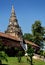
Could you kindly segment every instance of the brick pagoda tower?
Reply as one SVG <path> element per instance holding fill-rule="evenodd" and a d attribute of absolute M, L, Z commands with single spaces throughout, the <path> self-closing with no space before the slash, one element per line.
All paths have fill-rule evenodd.
<path fill-rule="evenodd" d="M 15 11 L 14 10 L 14 6 L 12 4 L 12 8 L 11 15 L 9 20 L 9 24 L 7 30 L 6 29 L 5 33 L 11 35 L 11 36 L 15 36 L 21 39 L 22 39 L 22 32 L 21 28 L 18 23 L 18 21 L 16 17 Z"/>

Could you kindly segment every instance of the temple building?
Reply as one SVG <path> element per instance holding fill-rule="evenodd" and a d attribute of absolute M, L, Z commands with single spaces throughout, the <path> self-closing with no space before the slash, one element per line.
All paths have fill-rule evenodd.
<path fill-rule="evenodd" d="M 5 33 L 10 35 L 13 36 L 17 37 L 21 39 L 22 39 L 22 34 L 23 36 L 21 28 L 18 23 L 18 21 L 16 17 L 15 11 L 14 10 L 14 6 L 12 4 L 12 8 L 11 15 L 9 20 L 9 24 L 7 30 L 6 29 Z"/>
<path fill-rule="evenodd" d="M 12 6 L 11 15 L 9 21 L 9 23 L 7 29 L 4 33 L 0 32 L 0 38 L 2 41 L 2 43 L 3 45 L 8 47 L 8 49 L 6 49 L 6 53 L 10 55 L 11 57 L 11 55 L 15 55 L 17 51 L 15 50 L 14 52 L 14 48 L 17 49 L 15 48 L 19 48 L 19 50 L 25 52 L 23 51 L 27 51 L 27 44 L 33 45 L 31 46 L 35 49 L 39 49 L 39 46 L 35 44 L 34 43 L 23 39 L 23 34 L 21 28 L 18 23 L 18 22 L 14 8 L 13 4 Z M 13 50 L 12 51 L 12 49 L 13 49 Z M 16 52 L 15 53 L 15 51 L 16 51 Z"/>

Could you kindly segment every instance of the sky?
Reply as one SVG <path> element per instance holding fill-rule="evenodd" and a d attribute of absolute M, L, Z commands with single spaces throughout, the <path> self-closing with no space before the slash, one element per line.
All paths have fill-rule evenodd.
<path fill-rule="evenodd" d="M 9 23 L 9 17 L 10 19 L 12 5 L 14 5 L 14 7 L 18 21 L 18 22 L 21 27 L 23 33 L 31 33 L 32 29 L 32 23 L 33 25 L 36 20 L 40 20 L 42 24 L 43 27 L 45 27 L 45 0 L 0 0 L 0 32 L 4 32 L 6 30 Z"/>

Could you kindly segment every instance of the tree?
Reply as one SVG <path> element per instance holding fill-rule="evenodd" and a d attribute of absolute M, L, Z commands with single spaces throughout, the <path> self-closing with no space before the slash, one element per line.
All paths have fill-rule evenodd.
<path fill-rule="evenodd" d="M 22 51 L 19 50 L 18 53 L 18 61 L 20 64 L 21 61 Z"/>
<path fill-rule="evenodd" d="M 40 21 L 34 21 L 36 22 L 32 25 L 32 29 L 33 39 L 34 43 L 35 43 L 41 47 L 43 47 L 43 42 L 44 30 L 44 26 L 43 28 Z"/>
<path fill-rule="evenodd" d="M 29 57 L 30 57 L 30 64 L 33 65 L 33 59 L 32 58 L 34 54 L 34 51 L 30 44 L 28 44 L 28 48 L 27 52 Z"/>
<path fill-rule="evenodd" d="M 30 41 L 33 41 L 33 35 L 29 33 L 25 33 L 23 36 L 23 39 L 26 39 Z"/>

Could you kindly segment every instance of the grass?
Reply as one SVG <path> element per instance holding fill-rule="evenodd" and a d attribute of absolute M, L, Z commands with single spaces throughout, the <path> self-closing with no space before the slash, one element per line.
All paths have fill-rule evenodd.
<path fill-rule="evenodd" d="M 40 60 L 34 60 L 34 65 L 45 65 L 45 62 Z"/>
<path fill-rule="evenodd" d="M 8 61 L 9 62 L 5 62 L 5 60 L 2 61 L 3 64 L 14 65 L 30 65 L 29 61 L 28 63 L 26 59 L 28 59 L 26 57 L 22 57 L 22 59 L 21 63 L 18 63 L 17 57 L 7 57 Z M 33 64 L 36 65 L 45 65 L 45 62 L 40 60 L 33 60 Z"/>

